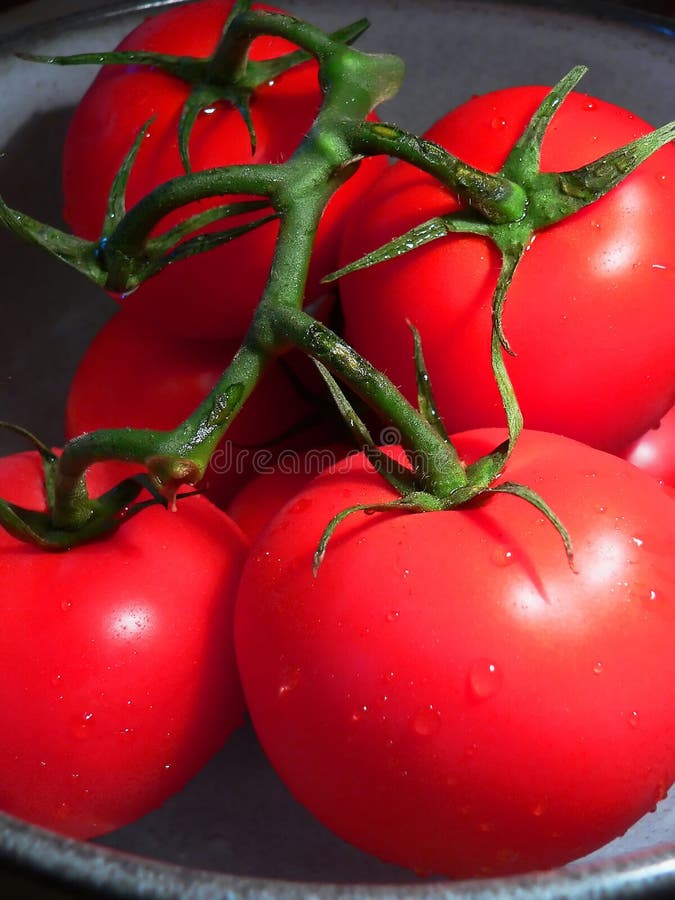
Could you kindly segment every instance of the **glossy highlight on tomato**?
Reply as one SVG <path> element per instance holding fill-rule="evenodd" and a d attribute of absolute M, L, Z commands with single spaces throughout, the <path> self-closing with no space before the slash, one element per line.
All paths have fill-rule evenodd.
<path fill-rule="evenodd" d="M 234 594 L 248 546 L 241 532 L 227 516 L 202 497 L 194 496 L 179 502 L 179 512 L 172 513 L 159 506 L 144 510 L 108 538 L 59 554 L 21 543 L 0 529 L 0 586 L 3 621 L 0 637 L 3 676 L 0 685 L 0 809 L 32 823 L 83 840 L 114 830 L 157 808 L 196 774 L 243 722 L 244 706 L 233 650 L 232 625 Z M 4 498 L 33 509 L 43 508 L 40 459 L 36 453 L 22 453 L 0 459 L 0 492 Z M 109 473 L 92 474 L 90 489 L 95 493 L 111 486 Z"/>
<path fill-rule="evenodd" d="M 186 83 L 151 66 L 104 66 L 76 108 L 67 134 L 63 156 L 64 217 L 76 234 L 94 241 L 100 237 L 110 188 L 119 168 L 143 126 L 154 116 L 131 172 L 127 193 L 127 209 L 159 185 L 184 173 L 178 146 L 178 122 L 190 88 Z M 277 223 L 269 223 L 229 244 L 169 266 L 121 301 L 138 309 L 154 327 L 192 338 L 239 338 L 245 333 L 268 276 L 278 228 Z M 310 127 L 321 104 L 316 62 L 308 62 L 257 88 L 250 104 L 257 142 L 254 154 L 244 119 L 232 105 L 221 100 L 200 114 L 195 122 L 189 145 L 192 171 L 235 164 L 279 163 L 289 157 Z M 175 6 L 147 19 L 122 41 L 118 50 L 141 50 L 205 58 L 213 52 L 232 7 L 232 0 L 203 0 Z M 343 218 L 351 203 L 383 169 L 383 159 L 366 160 L 355 175 L 333 196 L 322 218 L 308 275 L 307 300 L 315 299 L 326 291 L 318 281 L 336 267 Z M 280 38 L 262 37 L 252 43 L 251 60 L 270 59 L 297 48 Z M 194 213 L 229 201 L 221 196 L 183 208 L 159 223 L 161 232 Z M 228 220 L 228 227 L 250 220 L 252 213 Z M 271 7 L 255 3 L 254 8 L 275 10 Z M 225 227 L 219 222 L 207 230 Z"/>
<path fill-rule="evenodd" d="M 675 147 L 672 143 L 657 152 L 606 196 L 565 220 L 534 235 L 508 291 L 503 320 L 504 329 L 515 355 L 505 360 L 527 427 L 561 433 L 616 453 L 651 427 L 675 401 L 675 276 Z M 397 258 L 344 277 L 340 282 L 347 340 L 399 385 L 410 400 L 416 397 L 409 319 L 419 330 L 440 413 L 449 431 L 504 424 L 504 414 L 490 366 L 491 299 L 500 265 L 499 252 L 487 238 L 453 234 Z M 457 201 L 436 180 L 405 163 L 396 163 L 357 204 L 345 229 L 340 265 L 347 264 L 429 218 L 459 209 Z M 473 98 L 441 118 L 425 135 L 472 165 L 493 173 L 500 168 L 548 88 L 516 86 Z M 600 99 L 574 92 L 561 104 L 543 140 L 541 170 L 565 171 L 582 165 L 654 129 L 630 112 Z"/>
<path fill-rule="evenodd" d="M 235 611 L 235 643 L 248 709 L 264 749 L 294 796 L 340 837 L 385 860 L 420 871 L 455 877 L 497 876 L 560 865 L 589 852 L 620 834 L 663 799 L 675 776 L 675 609 L 674 604 L 675 506 L 654 480 L 622 460 L 561 436 L 525 431 L 512 456 L 507 479 L 532 485 L 565 523 L 576 551 L 570 568 L 558 533 L 537 509 L 518 497 L 492 493 L 459 510 L 427 513 L 381 512 L 352 514 L 336 529 L 315 579 L 312 575 L 312 556 L 331 517 L 353 504 L 387 502 L 396 494 L 361 456 L 350 456 L 335 472 L 318 477 L 278 514 L 253 548 L 242 575 Z M 458 435 L 455 442 L 463 459 L 471 462 L 498 444 L 504 432 L 488 429 Z"/>

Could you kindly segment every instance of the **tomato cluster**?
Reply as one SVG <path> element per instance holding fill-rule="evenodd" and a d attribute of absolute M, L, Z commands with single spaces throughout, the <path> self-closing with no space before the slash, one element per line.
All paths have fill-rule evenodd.
<path fill-rule="evenodd" d="M 147 813 L 184 785 L 241 723 L 246 708 L 269 759 L 296 798 L 336 834 L 378 857 L 412 869 L 458 877 L 500 875 L 563 864 L 611 840 L 663 799 L 675 778 L 675 507 L 675 383 L 672 234 L 675 223 L 675 145 L 660 150 L 605 198 L 534 236 L 509 289 L 503 324 L 516 355 L 506 362 L 526 421 L 506 468 L 480 496 L 455 509 L 421 512 L 381 508 L 400 496 L 375 468 L 372 455 L 351 451 L 327 388 L 307 356 L 293 349 L 271 364 L 214 454 L 197 493 L 181 500 L 174 516 L 155 505 L 124 522 L 112 535 L 62 555 L 24 546 L 0 530 L 4 613 L 0 809 L 80 839 L 108 832 Z M 462 204 L 445 186 L 410 164 L 368 158 L 331 199 L 319 226 L 304 299 L 347 338 L 415 403 L 417 393 L 410 323 L 419 331 L 440 414 L 466 471 L 504 441 L 504 413 L 491 365 L 491 304 L 500 254 L 487 237 L 459 233 L 344 277 L 330 296 L 320 279 L 433 216 L 449 215 Z M 68 396 L 65 427 L 68 439 L 102 428 L 174 430 L 209 394 L 241 344 L 269 274 L 278 226 L 272 222 L 216 249 L 170 265 L 127 297 L 84 355 Z M 157 67 L 104 66 L 74 113 L 64 152 L 65 218 L 80 237 L 99 238 L 114 178 L 140 130 L 152 118 L 126 187 L 128 207 L 183 171 L 177 124 L 190 87 Z M 220 99 L 197 117 L 188 145 L 194 171 L 238 163 L 280 163 L 296 150 L 322 103 L 316 62 L 305 62 L 255 90 L 250 102 L 256 146 L 239 111 Z M 475 98 L 442 118 L 425 136 L 473 165 L 496 173 L 547 90 L 520 86 Z M 542 144 L 543 171 L 573 169 L 651 130 L 630 112 L 575 92 L 562 105 Z M 201 0 L 151 17 L 123 41 L 120 48 L 204 57 L 213 52 L 233 6 L 231 0 Z M 37 452 L 0 461 L 0 496 L 22 508 L 46 509 Z M 86 478 L 93 495 L 144 467 L 122 460 L 95 465 Z M 575 551 L 571 565 L 555 527 L 539 507 L 504 491 L 513 482 L 531 486 L 561 521 Z M 256 38 L 250 56 L 267 60 L 293 48 L 280 38 Z M 316 552 L 329 522 L 350 506 L 359 508 L 336 528 L 318 570 Z M 384 458 L 409 468 L 406 453 L 390 445 Z"/>

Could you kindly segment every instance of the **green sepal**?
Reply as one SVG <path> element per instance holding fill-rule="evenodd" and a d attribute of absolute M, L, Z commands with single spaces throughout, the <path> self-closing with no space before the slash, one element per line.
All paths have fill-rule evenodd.
<path fill-rule="evenodd" d="M 570 567 L 574 570 L 574 554 L 572 542 L 569 533 L 560 519 L 542 497 L 529 487 L 520 483 L 510 482 L 505 482 L 486 488 L 486 493 L 505 493 L 513 495 L 528 502 L 544 515 L 556 529 L 562 540 Z"/>
<path fill-rule="evenodd" d="M 149 130 L 150 126 L 156 117 L 153 116 L 146 121 L 139 131 L 115 176 L 108 195 L 106 215 L 102 230 L 102 238 L 107 240 L 114 231 L 119 221 L 123 218 L 127 211 L 126 200 L 126 194 L 130 175 L 142 144 Z"/>
<path fill-rule="evenodd" d="M 450 443 L 447 432 L 438 411 L 429 375 L 424 357 L 420 333 L 411 321 L 407 319 L 407 324 L 413 334 L 415 368 L 418 404 L 418 408 L 424 419 L 446 443 Z"/>
<path fill-rule="evenodd" d="M 514 145 L 501 169 L 501 173 L 507 177 L 514 177 L 517 181 L 521 177 L 523 170 L 539 171 L 541 148 L 545 134 L 556 112 L 564 100 L 588 71 L 587 66 L 575 66 L 551 89 L 532 116 L 528 124 Z"/>
<path fill-rule="evenodd" d="M 322 278 L 322 283 L 333 282 L 346 275 L 401 256 L 431 242 L 455 233 L 477 234 L 491 236 L 494 226 L 475 217 L 468 213 L 464 212 L 460 214 L 455 213 L 432 218 L 416 226 L 356 260 Z"/>
<path fill-rule="evenodd" d="M 0 196 L 0 222 L 22 239 L 43 249 L 99 286 L 104 286 L 108 275 L 98 263 L 98 243 L 86 240 L 64 232 L 57 228 L 41 222 L 26 214 L 11 208 Z"/>
<path fill-rule="evenodd" d="M 346 518 L 355 513 L 362 512 L 369 514 L 377 512 L 399 511 L 410 512 L 439 511 L 442 507 L 439 501 L 431 495 L 419 491 L 406 497 L 380 504 L 358 504 L 345 509 L 336 514 L 325 528 L 313 557 L 313 577 L 316 578 L 326 553 L 328 543 L 338 527 Z"/>
<path fill-rule="evenodd" d="M 383 451 L 377 446 L 366 425 L 358 415 L 335 379 L 327 368 L 319 360 L 313 359 L 314 363 L 321 375 L 355 443 L 362 451 L 375 470 L 380 475 L 400 494 L 407 495 L 416 491 L 417 485 L 414 472 L 404 466 Z"/>
<path fill-rule="evenodd" d="M 165 243 L 161 238 L 153 240 L 148 246 L 148 261 L 143 271 L 141 280 L 144 281 L 156 274 L 168 265 L 177 261 L 209 251 L 278 219 L 278 214 L 275 213 L 235 227 L 205 234 L 201 234 L 182 242 L 162 254 L 160 247 Z M 211 216 L 211 222 L 223 216 Z M 203 219 L 207 218 L 206 214 L 202 214 Z M 235 214 L 227 212 L 226 216 Z"/>

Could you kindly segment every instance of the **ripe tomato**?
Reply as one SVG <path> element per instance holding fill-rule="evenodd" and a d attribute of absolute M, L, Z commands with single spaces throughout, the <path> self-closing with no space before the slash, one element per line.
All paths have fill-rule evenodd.
<path fill-rule="evenodd" d="M 127 195 L 129 207 L 158 185 L 184 172 L 178 152 L 177 122 L 190 89 L 187 84 L 155 68 L 140 66 L 112 66 L 103 68 L 76 109 L 65 142 L 63 164 L 64 216 L 76 234 L 91 240 L 98 239 L 105 215 L 108 193 L 116 173 L 143 125 L 155 116 L 132 170 Z M 176 263 L 143 285 L 123 302 L 141 310 L 154 326 L 197 338 L 241 338 L 266 282 L 278 227 L 272 222 L 211 252 Z M 241 115 L 227 102 L 219 102 L 198 117 L 189 142 L 193 171 L 232 164 L 281 162 L 293 152 L 312 123 L 321 103 L 316 63 L 306 63 L 256 90 L 250 107 L 257 137 L 256 152 L 252 155 L 248 131 Z M 231 0 L 205 0 L 172 8 L 146 20 L 120 44 L 119 50 L 137 49 L 206 58 L 214 49 L 232 6 Z M 319 285 L 320 278 L 336 267 L 339 237 L 344 213 L 355 198 L 383 168 L 382 160 L 366 161 L 354 177 L 341 188 L 328 205 L 320 229 L 310 269 L 307 296 L 311 300 L 326 290 Z M 295 48 L 279 38 L 260 38 L 252 45 L 250 58 L 256 60 L 275 57 Z M 207 203 L 191 204 L 160 223 L 163 230 L 193 213 L 228 201 L 222 195 Z M 226 220 L 233 225 L 248 219 Z M 219 223 L 210 230 L 230 226 Z"/>
<path fill-rule="evenodd" d="M 600 448 L 618 451 L 649 428 L 675 401 L 674 314 L 675 144 L 660 150 L 610 194 L 566 220 L 536 235 L 515 274 L 504 310 L 504 328 L 517 357 L 506 360 L 527 427 L 566 434 Z M 499 267 L 499 251 L 485 238 L 452 234 L 398 258 L 346 277 L 340 282 L 348 340 L 412 398 L 416 397 L 409 319 L 419 330 L 439 409 L 450 431 L 504 423 L 504 415 L 490 367 L 491 298 Z M 406 164 L 396 164 L 358 204 L 346 226 L 340 264 L 345 264 L 433 216 L 457 210 L 457 202 L 437 182 Z M 440 120 L 426 135 L 469 163 L 496 172 L 548 89 L 522 86 L 475 97 Z M 542 144 L 542 170 L 559 171 L 575 168 L 651 130 L 651 126 L 624 109 L 576 92 L 562 103 Z"/>
<path fill-rule="evenodd" d="M 625 448 L 620 455 L 635 465 L 647 471 L 670 487 L 675 488 L 675 405 L 663 417 L 659 424 L 645 432 L 642 436 Z"/>
<path fill-rule="evenodd" d="M 224 509 L 242 530 L 252 544 L 275 514 L 315 477 L 333 466 L 350 452 L 349 446 L 336 444 L 331 446 L 306 448 L 298 451 L 291 449 L 280 452 L 278 457 L 268 470 L 257 474 L 235 494 Z"/>
<path fill-rule="evenodd" d="M 70 388 L 66 410 L 66 433 L 68 438 L 96 429 L 124 427 L 172 429 L 194 410 L 209 392 L 231 360 L 238 346 L 234 341 L 200 341 L 183 339 L 155 331 L 143 320 L 139 319 L 133 307 L 123 307 L 105 325 L 92 342 L 78 368 Z M 309 363 L 290 355 L 265 374 L 214 454 L 203 485 L 211 499 L 220 506 L 224 505 L 246 480 L 254 476 L 263 466 L 270 467 L 279 451 L 329 439 L 338 416 L 330 417 L 311 392 L 319 388 L 319 378 Z M 129 464 L 119 463 L 120 476 L 128 475 Z"/>
<path fill-rule="evenodd" d="M 383 503 L 394 498 L 392 490 L 358 455 L 349 457 L 334 473 L 321 475 L 280 512 L 253 547 L 242 576 L 235 609 L 235 646 L 250 716 L 269 758 L 296 798 L 339 836 L 387 861 L 454 877 L 499 875 L 561 864 L 588 852 L 616 836 L 661 800 L 675 777 L 675 631 L 675 505 L 652 478 L 617 458 L 561 436 L 525 431 L 516 447 L 505 477 L 533 486 L 566 524 L 575 547 L 575 572 L 568 564 L 558 533 L 533 506 L 515 497 L 496 492 L 461 510 L 418 514 L 387 512 L 351 514 L 334 533 L 316 578 L 312 578 L 312 556 L 328 521 L 338 512 L 356 503 Z M 502 430 L 485 429 L 457 436 L 457 448 L 468 462 L 499 444 Z"/>
<path fill-rule="evenodd" d="M 200 496 L 181 502 L 179 512 L 172 514 L 158 506 L 143 511 L 109 537 L 64 553 L 49 553 L 18 542 L 0 529 L 0 585 L 3 622 L 0 637 L 3 676 L 0 685 L 0 809 L 35 824 L 78 838 L 91 838 L 125 825 L 160 805 L 195 775 L 243 721 L 244 706 L 233 651 L 232 624 L 234 593 L 247 546 L 241 532 L 226 515 Z M 44 508 L 38 454 L 26 453 L 0 459 L 0 495 L 30 508 Z M 93 480 L 101 487 L 102 473 Z"/>

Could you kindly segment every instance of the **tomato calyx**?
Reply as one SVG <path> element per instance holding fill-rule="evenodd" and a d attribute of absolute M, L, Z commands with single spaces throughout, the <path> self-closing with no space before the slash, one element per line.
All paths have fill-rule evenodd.
<path fill-rule="evenodd" d="M 534 506 L 554 526 L 561 538 L 570 567 L 574 569 L 574 557 L 571 539 L 562 521 L 540 495 L 527 485 L 516 482 L 500 480 L 521 429 L 479 459 L 466 466 L 460 458 L 438 412 L 431 383 L 424 359 L 420 335 L 412 324 L 408 323 L 414 339 L 414 356 L 418 396 L 417 409 L 422 422 L 440 441 L 436 459 L 431 459 L 414 445 L 403 445 L 404 460 L 399 460 L 390 448 L 379 447 L 328 368 L 316 358 L 315 362 L 352 437 L 374 469 L 400 496 L 396 499 L 382 503 L 352 505 L 339 512 L 327 523 L 313 557 L 313 575 L 317 576 L 331 538 L 342 522 L 354 513 L 396 512 L 423 513 L 457 510 L 493 493 L 509 493 Z"/>

